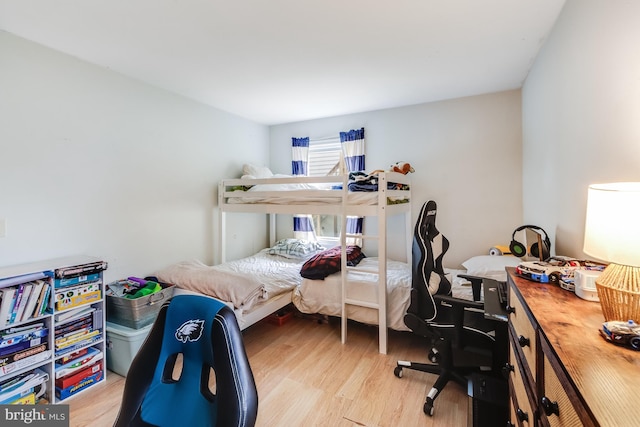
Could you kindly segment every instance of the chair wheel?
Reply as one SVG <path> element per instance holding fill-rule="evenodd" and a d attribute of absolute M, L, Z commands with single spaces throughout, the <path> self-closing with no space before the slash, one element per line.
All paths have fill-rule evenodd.
<path fill-rule="evenodd" d="M 402 367 L 398 366 L 394 368 L 394 375 L 398 378 L 402 378 L 403 372 L 403 371 Z"/>
<path fill-rule="evenodd" d="M 434 402 L 426 401 L 423 408 L 424 413 L 429 416 L 433 416 L 434 412 L 433 403 Z"/>
<path fill-rule="evenodd" d="M 431 362 L 435 364 L 439 363 L 440 359 L 440 354 L 436 350 L 432 349 L 429 351 L 428 358 Z"/>

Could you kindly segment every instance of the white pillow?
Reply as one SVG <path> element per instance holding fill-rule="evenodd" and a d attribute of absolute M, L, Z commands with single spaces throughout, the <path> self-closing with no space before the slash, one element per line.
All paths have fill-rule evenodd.
<path fill-rule="evenodd" d="M 485 277 L 506 282 L 506 267 L 516 267 L 523 261 L 519 258 L 514 256 L 505 256 L 483 255 L 473 257 L 463 262 L 462 266 L 467 270 L 466 274 L 474 276 Z"/>
<path fill-rule="evenodd" d="M 269 168 L 265 166 L 260 167 L 252 164 L 243 164 L 243 175 L 250 175 L 258 179 L 269 178 L 273 176 L 273 174 Z"/>

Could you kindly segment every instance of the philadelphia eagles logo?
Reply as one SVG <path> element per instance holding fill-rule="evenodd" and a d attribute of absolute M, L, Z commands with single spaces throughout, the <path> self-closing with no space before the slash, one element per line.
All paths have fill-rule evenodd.
<path fill-rule="evenodd" d="M 204 320 L 188 320 L 181 325 L 176 331 L 175 335 L 176 339 L 184 343 L 187 343 L 187 341 L 196 342 L 202 335 L 204 324 Z"/>

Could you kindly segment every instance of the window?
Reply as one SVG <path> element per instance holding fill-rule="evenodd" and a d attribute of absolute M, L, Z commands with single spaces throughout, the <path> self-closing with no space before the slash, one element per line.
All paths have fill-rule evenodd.
<path fill-rule="evenodd" d="M 346 169 L 344 163 L 341 144 L 339 137 L 331 137 L 328 138 L 314 140 L 312 138 L 309 142 L 308 165 L 308 172 L 309 176 L 315 176 L 338 175 L 345 173 Z"/>
<path fill-rule="evenodd" d="M 338 136 L 320 139 L 310 139 L 309 143 L 308 164 L 308 172 L 309 176 L 316 176 L 339 175 L 346 173 L 346 168 L 344 160 L 340 138 Z M 319 238 L 326 237 L 338 238 L 341 230 L 341 221 L 340 216 L 328 215 L 312 215 L 314 225 L 316 234 Z"/>

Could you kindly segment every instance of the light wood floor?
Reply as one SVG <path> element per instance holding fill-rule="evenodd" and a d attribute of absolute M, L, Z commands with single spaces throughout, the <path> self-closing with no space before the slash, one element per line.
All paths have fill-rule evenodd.
<path fill-rule="evenodd" d="M 410 333 L 390 331 L 387 356 L 378 353 L 377 328 L 354 323 L 349 325 L 347 343 L 342 345 L 340 339 L 340 326 L 337 320 L 321 323 L 311 317 L 296 316 L 282 326 L 273 325 L 265 321 L 256 324 L 244 331 L 245 345 L 257 386 L 259 398 L 258 426 L 403 426 L 465 426 L 467 422 L 467 410 L 468 400 L 465 389 L 451 382 L 436 400 L 434 417 L 424 415 L 422 408 L 426 394 L 436 379 L 435 375 L 406 370 L 400 380 L 392 374 L 397 360 L 426 361 L 427 348 L 424 342 Z M 112 426 L 117 414 L 125 379 L 109 370 L 105 382 L 70 400 L 70 425 L 74 427 L 97 426 Z"/>

